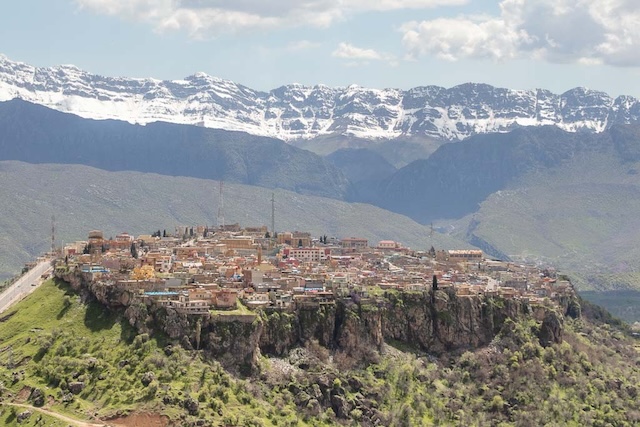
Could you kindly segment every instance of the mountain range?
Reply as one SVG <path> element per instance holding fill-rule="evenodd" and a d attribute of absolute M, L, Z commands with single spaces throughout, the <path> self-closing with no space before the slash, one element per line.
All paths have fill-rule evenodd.
<path fill-rule="evenodd" d="M 291 84 L 265 92 L 252 89 L 234 82 L 198 73 L 179 80 L 166 81 L 149 78 L 106 77 L 93 74 L 68 65 L 46 68 L 39 68 L 0 56 L 0 101 L 18 98 L 83 117 L 97 119 L 115 119 L 140 124 L 162 121 L 244 132 L 255 135 L 274 137 L 286 141 L 305 140 L 332 135 L 376 140 L 406 137 L 426 137 L 447 140 L 460 140 L 473 135 L 509 131 L 520 127 L 553 125 L 570 132 L 601 132 L 613 125 L 633 123 L 640 119 L 640 101 L 630 96 L 612 97 L 602 92 L 579 87 L 558 95 L 544 89 L 520 90 L 497 88 L 489 85 L 468 83 L 450 88 L 431 86 L 416 87 L 408 90 L 364 88 L 356 85 L 334 88 L 322 85 L 310 86 Z"/>

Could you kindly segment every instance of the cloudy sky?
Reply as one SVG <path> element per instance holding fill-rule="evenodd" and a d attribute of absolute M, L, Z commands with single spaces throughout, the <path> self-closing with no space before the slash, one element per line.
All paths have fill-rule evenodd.
<path fill-rule="evenodd" d="M 0 52 L 12 59 L 40 66 L 71 64 L 101 75 L 178 79 L 199 71 L 238 82 L 256 89 L 267 90 L 292 82 L 343 86 L 356 83 L 363 86 L 407 88 L 433 84 L 448 87 L 467 82 L 479 82 L 519 89 L 546 88 L 558 93 L 580 85 L 614 94 L 640 95 L 640 0 L 196 0 L 21 0 L 3 3 L 0 15 Z"/>

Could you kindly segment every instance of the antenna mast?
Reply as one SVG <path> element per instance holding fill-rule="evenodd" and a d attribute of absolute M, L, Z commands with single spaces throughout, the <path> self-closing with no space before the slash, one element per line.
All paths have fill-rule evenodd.
<path fill-rule="evenodd" d="M 53 255 L 55 252 L 55 217 L 53 214 L 51 217 L 51 254 Z"/>
<path fill-rule="evenodd" d="M 433 247 L 433 234 L 434 230 L 433 226 L 433 222 L 430 223 L 429 239 L 429 243 L 430 247 Z"/>
<path fill-rule="evenodd" d="M 219 183 L 219 200 L 218 213 L 217 220 L 219 229 L 220 228 L 224 228 L 224 205 L 223 190 L 223 186 L 224 182 L 221 180 Z"/>
<path fill-rule="evenodd" d="M 272 204 L 271 215 L 271 234 L 272 238 L 275 237 L 275 197 L 274 193 L 272 193 L 271 204 Z"/>

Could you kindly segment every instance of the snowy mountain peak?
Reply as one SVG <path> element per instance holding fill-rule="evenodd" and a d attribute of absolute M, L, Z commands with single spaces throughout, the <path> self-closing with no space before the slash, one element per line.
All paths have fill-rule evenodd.
<path fill-rule="evenodd" d="M 306 86 L 298 83 L 289 84 L 266 92 L 257 91 L 230 81 L 199 72 L 180 80 L 166 81 L 149 78 L 104 77 L 86 72 L 72 65 L 41 68 L 13 61 L 0 53 L 0 101 L 18 98 L 91 119 L 115 119 L 142 124 L 159 121 L 199 125 L 279 138 L 288 141 L 335 134 L 371 139 L 388 139 L 404 136 L 424 136 L 454 140 L 481 133 L 504 132 L 523 126 L 553 125 L 568 131 L 601 132 L 614 124 L 637 122 L 640 118 L 640 102 L 635 98 L 626 95 L 614 99 L 604 92 L 578 87 L 559 95 L 543 89 L 529 90 L 512 90 L 479 83 L 466 83 L 450 88 L 423 86 L 406 90 L 365 88 L 355 84 L 340 88 L 332 88 L 325 85 Z"/>

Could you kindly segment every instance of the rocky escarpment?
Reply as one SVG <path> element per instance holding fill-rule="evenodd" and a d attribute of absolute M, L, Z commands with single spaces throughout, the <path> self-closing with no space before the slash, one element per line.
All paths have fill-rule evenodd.
<path fill-rule="evenodd" d="M 398 342 L 418 350 L 434 354 L 477 348 L 489 344 L 505 325 L 508 318 L 514 320 L 529 316 L 541 322 L 540 341 L 544 345 L 562 340 L 562 315 L 580 316 L 576 300 L 566 298 L 555 306 L 531 305 L 523 300 L 502 298 L 498 296 L 457 296 L 451 289 L 425 292 L 403 292 L 389 291 L 378 297 L 355 300 L 350 298 L 337 300 L 335 304 L 301 308 L 289 311 L 269 310 L 248 314 L 221 314 L 187 315 L 170 307 L 131 301 L 128 291 L 93 283 L 80 273 L 58 274 L 86 298 L 95 298 L 111 310 L 123 310 L 127 320 L 139 333 L 164 334 L 171 340 L 188 348 L 200 349 L 226 366 L 247 373 L 255 371 L 260 354 L 284 356 L 294 349 L 312 344 L 359 361 L 366 361 L 368 357 L 380 350 L 385 342 Z"/>

